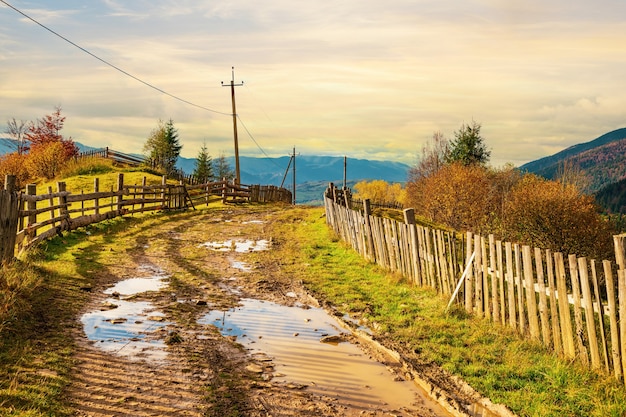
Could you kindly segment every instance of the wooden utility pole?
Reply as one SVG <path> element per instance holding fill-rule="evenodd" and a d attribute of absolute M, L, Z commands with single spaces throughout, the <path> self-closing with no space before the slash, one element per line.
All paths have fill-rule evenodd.
<path fill-rule="evenodd" d="M 296 152 L 295 147 L 294 145 L 292 157 L 293 159 L 293 192 L 292 190 L 293 204 L 295 207 L 296 203 Z"/>
<path fill-rule="evenodd" d="M 344 160 L 343 175 L 343 185 L 344 191 L 347 187 L 347 156 L 344 156 Z"/>
<path fill-rule="evenodd" d="M 232 111 L 233 122 L 234 138 L 235 160 L 235 183 L 240 185 L 240 171 L 239 156 L 238 145 L 237 122 L 237 117 L 235 99 L 235 91 L 234 86 L 243 86 L 243 81 L 239 84 L 234 84 L 234 67 L 232 67 L 232 78 L 230 84 L 231 91 Z M 224 84 L 224 82 L 222 82 L 222 86 L 229 86 Z"/>

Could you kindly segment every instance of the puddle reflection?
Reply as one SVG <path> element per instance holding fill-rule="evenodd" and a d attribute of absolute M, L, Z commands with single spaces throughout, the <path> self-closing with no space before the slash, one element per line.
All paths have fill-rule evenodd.
<path fill-rule="evenodd" d="M 166 326 L 170 323 L 163 320 L 164 314 L 158 311 L 152 303 L 147 301 L 129 301 L 112 297 L 105 300 L 101 309 L 86 313 L 81 318 L 85 334 L 98 348 L 108 352 L 137 359 L 141 358 L 153 360 L 161 360 L 167 356 L 164 339 L 158 338 Z M 157 291 L 167 286 L 166 275 L 157 270 L 154 276 L 145 278 L 132 278 L 121 281 L 104 291 L 105 294 L 129 296 L 149 291 Z"/>
<path fill-rule="evenodd" d="M 221 242 L 206 242 L 199 245 L 201 247 L 206 247 L 213 250 L 225 252 L 232 251 L 241 253 L 268 250 L 271 244 L 270 240 L 261 239 L 263 240 L 241 240 L 237 241 L 233 240 L 228 240 Z"/>
<path fill-rule="evenodd" d="M 308 390 L 316 394 L 337 398 L 339 402 L 366 410 L 374 408 L 393 409 L 408 409 L 417 404 L 432 402 L 434 408 L 439 407 L 411 382 L 397 380 L 387 367 L 371 359 L 352 343 L 321 343 L 322 337 L 342 334 L 337 322 L 322 309 L 312 308 L 288 307 L 269 302 L 249 299 L 243 299 L 242 306 L 226 311 L 213 311 L 200 320 L 200 324 L 211 324 L 217 326 L 225 336 L 237 336 L 239 342 L 250 350 L 253 354 L 264 353 L 273 358 L 274 380 L 306 385 Z"/>

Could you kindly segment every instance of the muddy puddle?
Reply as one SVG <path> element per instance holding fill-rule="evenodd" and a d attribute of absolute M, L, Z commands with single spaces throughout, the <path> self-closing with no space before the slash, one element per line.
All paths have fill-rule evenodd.
<path fill-rule="evenodd" d="M 288 307 L 273 303 L 250 299 L 243 299 L 240 306 L 226 311 L 212 311 L 200 320 L 200 324 L 209 324 L 218 327 L 224 336 L 237 336 L 237 341 L 247 348 L 259 366 L 257 372 L 263 374 L 264 378 L 306 388 L 309 392 L 334 399 L 341 404 L 363 410 L 377 410 L 402 411 L 416 415 L 418 409 L 431 408 L 437 415 L 449 416 L 444 410 L 411 381 L 407 381 L 388 367 L 370 358 L 356 345 L 346 342 L 348 335 L 342 332 L 339 323 L 321 308 Z"/>
<path fill-rule="evenodd" d="M 234 251 L 240 253 L 268 250 L 271 244 L 270 240 L 263 239 L 259 240 L 228 240 L 220 242 L 206 242 L 199 245 L 201 247 L 205 247 L 217 251 L 225 252 Z"/>
<path fill-rule="evenodd" d="M 133 278 L 121 281 L 103 292 L 111 297 L 104 300 L 99 309 L 84 314 L 81 319 L 86 336 L 98 348 L 108 352 L 136 359 L 159 360 L 165 358 L 167 354 L 164 340 L 167 332 L 166 327 L 170 324 L 164 320 L 164 314 L 156 309 L 152 302 L 131 300 L 132 296 L 150 291 L 158 291 L 168 286 L 166 275 L 154 269 L 154 276 Z"/>

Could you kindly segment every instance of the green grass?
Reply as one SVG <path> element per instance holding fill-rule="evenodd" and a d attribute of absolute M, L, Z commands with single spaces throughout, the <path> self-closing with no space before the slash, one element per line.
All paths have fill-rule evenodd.
<path fill-rule="evenodd" d="M 257 254 L 271 257 L 281 265 L 281 273 L 303 282 L 314 295 L 359 319 L 386 339 L 392 347 L 400 347 L 417 363 L 432 362 L 460 377 L 493 401 L 505 404 L 520 416 L 626 416 L 626 388 L 611 377 L 594 373 L 556 357 L 538 344 L 523 340 L 514 333 L 468 315 L 463 310 L 453 308 L 448 314 L 444 312 L 447 301 L 431 290 L 412 287 L 401 278 L 367 262 L 335 237 L 326 225 L 322 208 L 282 207 L 274 212 L 275 221 L 265 226 L 275 242 L 272 251 Z M 73 232 L 45 243 L 38 252 L 30 253 L 11 267 L 0 272 L 0 416 L 70 416 L 73 410 L 64 402 L 63 390 L 69 381 L 74 346 L 69 323 L 73 323 L 90 295 L 84 290 L 90 288 L 95 270 L 102 273 L 128 251 L 150 238 L 156 229 L 168 222 L 179 222 L 182 234 L 187 222 L 201 221 L 207 212 L 201 210 L 175 214 L 151 214 L 112 220 Z M 173 283 L 180 290 L 202 272 L 193 255 L 167 260 L 173 264 Z M 151 250 L 170 253 L 171 239 L 151 239 Z M 174 316 L 184 316 L 186 311 L 171 311 Z"/>
<path fill-rule="evenodd" d="M 74 413 L 64 399 L 63 392 L 69 382 L 73 359 L 74 344 L 72 333 L 76 318 L 88 299 L 94 271 L 102 272 L 119 252 L 123 252 L 135 244 L 131 234 L 141 226 L 168 218 L 163 215 L 146 215 L 142 219 L 120 218 L 84 228 L 43 243 L 38 250 L 26 254 L 14 264 L 1 270 L 0 277 L 0 298 L 3 302 L 0 313 L 0 416 L 70 416 Z"/>
<path fill-rule="evenodd" d="M 274 238 L 283 242 L 275 256 L 282 261 L 286 272 L 298 277 L 320 298 L 338 306 L 342 312 L 358 318 L 388 340 L 391 345 L 400 346 L 419 362 L 433 362 L 455 375 L 459 376 L 492 401 L 505 404 L 520 416 L 615 416 L 626 415 L 626 390 L 623 383 L 615 381 L 612 377 L 593 372 L 558 358 L 538 344 L 524 340 L 509 330 L 470 316 L 458 308 L 446 314 L 445 309 L 448 300 L 439 296 L 432 290 L 413 287 L 397 276 L 389 273 L 365 261 L 349 247 L 338 240 L 326 225 L 322 208 L 301 208 L 284 212 L 274 226 Z"/>

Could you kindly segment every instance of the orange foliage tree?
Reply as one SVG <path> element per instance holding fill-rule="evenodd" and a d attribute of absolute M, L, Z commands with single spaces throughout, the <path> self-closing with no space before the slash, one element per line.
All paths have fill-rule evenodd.
<path fill-rule="evenodd" d="M 61 107 L 56 107 L 54 112 L 49 115 L 45 115 L 43 118 L 29 124 L 27 132 L 24 135 L 25 140 L 29 142 L 30 152 L 34 151 L 39 147 L 44 147 L 52 143 L 60 143 L 63 148 L 63 162 L 72 157 L 78 155 L 78 149 L 72 138 L 66 139 L 59 133 L 63 128 L 66 117 L 61 115 Z"/>
<path fill-rule="evenodd" d="M 453 163 L 444 166 L 435 173 L 429 176 L 407 184 L 407 198 L 406 205 L 415 209 L 416 214 L 423 216 L 430 221 L 446 225 L 457 230 L 470 230 L 478 232 L 489 222 L 489 216 L 492 211 L 494 195 L 489 170 L 479 165 L 471 165 L 467 166 L 460 163 Z"/>
<path fill-rule="evenodd" d="M 32 177 L 37 178 L 53 179 L 60 171 L 66 163 L 68 159 L 65 146 L 60 142 L 52 142 L 47 144 L 34 147 L 31 148 L 26 161 L 27 168 Z"/>
<path fill-rule="evenodd" d="M 372 203 L 383 204 L 388 204 L 403 203 L 404 193 L 401 184 L 397 183 L 391 184 L 383 180 L 374 180 L 372 181 L 362 181 L 355 184 L 354 188 L 356 192 L 354 197 L 361 200 L 369 199 Z"/>
<path fill-rule="evenodd" d="M 503 239 L 560 252 L 599 259 L 608 259 L 612 254 L 612 236 L 614 231 L 608 221 L 601 216 L 597 204 L 592 196 L 583 194 L 575 185 L 544 179 L 527 173 L 512 189 L 505 204 L 500 231 Z"/>
<path fill-rule="evenodd" d="M 30 175 L 26 166 L 27 156 L 16 152 L 11 153 L 0 156 L 0 179 L 3 183 L 6 175 L 12 175 L 16 177 L 16 186 L 20 189 L 24 187 L 28 182 L 30 178 Z"/>

